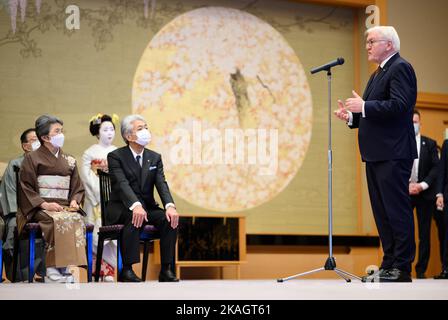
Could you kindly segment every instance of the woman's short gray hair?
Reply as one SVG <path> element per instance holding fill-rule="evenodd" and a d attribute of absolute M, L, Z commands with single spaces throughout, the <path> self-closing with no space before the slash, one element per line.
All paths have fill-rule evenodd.
<path fill-rule="evenodd" d="M 146 122 L 145 118 L 140 115 L 136 115 L 134 113 L 133 115 L 129 115 L 123 118 L 121 122 L 121 134 L 123 139 L 126 144 L 130 144 L 126 137 L 132 133 L 133 127 L 133 122 L 137 120 L 141 120 L 142 121 L 146 124 Z"/>
<path fill-rule="evenodd" d="M 45 136 L 49 135 L 50 131 L 51 125 L 58 123 L 62 125 L 63 125 L 63 121 L 58 118 L 54 116 L 48 115 L 43 115 L 39 117 L 38 117 L 35 122 L 35 131 L 38 138 L 42 145 L 44 142 L 42 139 L 43 136 Z"/>
<path fill-rule="evenodd" d="M 400 40 L 397 32 L 394 27 L 390 26 L 374 26 L 376 27 L 369 28 L 365 33 L 365 35 L 367 35 L 371 32 L 376 32 L 380 33 L 383 38 L 392 42 L 393 49 L 398 52 L 399 50 L 400 52 Z"/>

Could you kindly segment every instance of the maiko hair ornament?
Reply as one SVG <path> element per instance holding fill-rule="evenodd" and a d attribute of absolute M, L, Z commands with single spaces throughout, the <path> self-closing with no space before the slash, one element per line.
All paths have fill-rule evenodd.
<path fill-rule="evenodd" d="M 106 114 L 98 113 L 98 114 L 89 119 L 90 126 L 89 127 L 90 133 L 94 136 L 98 136 L 100 127 L 102 123 L 107 121 L 111 122 L 114 126 L 114 128 L 118 126 L 119 122 L 119 118 L 118 115 L 114 114 L 110 116 Z"/>

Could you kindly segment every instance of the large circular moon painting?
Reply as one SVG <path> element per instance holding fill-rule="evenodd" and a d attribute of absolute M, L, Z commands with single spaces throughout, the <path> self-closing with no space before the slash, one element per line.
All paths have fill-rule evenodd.
<path fill-rule="evenodd" d="M 149 43 L 142 56 L 134 77 L 132 99 L 134 113 L 141 114 L 148 122 L 153 139 L 149 147 L 162 154 L 166 177 L 172 191 L 178 196 L 199 207 L 222 212 L 241 211 L 253 208 L 269 201 L 284 190 L 297 173 L 303 162 L 310 142 L 312 125 L 312 105 L 310 89 L 302 66 L 295 52 L 278 32 L 268 24 L 255 16 L 239 10 L 219 7 L 208 7 L 193 10 L 177 17 L 162 28 Z"/>

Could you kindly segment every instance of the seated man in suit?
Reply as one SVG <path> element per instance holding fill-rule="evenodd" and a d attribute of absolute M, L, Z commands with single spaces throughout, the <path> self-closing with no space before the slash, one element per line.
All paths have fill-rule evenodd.
<path fill-rule="evenodd" d="M 24 130 L 20 137 L 21 146 L 24 153 L 18 157 L 9 162 L 0 184 L 0 205 L 3 211 L 5 226 L 5 238 L 3 244 L 3 259 L 5 263 L 5 272 L 8 279 L 12 282 L 13 266 L 14 232 L 17 225 L 16 217 L 17 209 L 17 195 L 16 174 L 14 170 L 15 165 L 20 168 L 26 154 L 40 148 L 40 143 L 38 139 L 34 127 Z M 19 243 L 19 258 L 16 281 L 22 281 L 28 278 L 28 241 L 22 239 Z M 41 239 L 36 239 L 35 254 L 35 264 L 36 272 L 40 275 L 45 273 L 45 265 L 43 260 L 44 256 L 44 244 Z"/>
<path fill-rule="evenodd" d="M 152 140 L 147 124 L 144 118 L 138 115 L 129 115 L 121 121 L 121 134 L 127 146 L 118 149 L 108 154 L 108 164 L 112 187 L 106 218 L 106 224 L 124 224 L 121 247 L 123 259 L 123 269 L 118 281 L 125 282 L 141 282 L 132 269 L 132 264 L 140 262 L 139 243 L 139 236 L 142 226 L 147 223 L 155 225 L 160 232 L 161 266 L 159 277 L 159 282 L 177 282 L 178 280 L 172 270 L 179 217 L 167 183 L 165 179 L 161 155 L 144 147 Z M 154 186 L 156 187 L 165 209 L 159 207 L 154 198 Z"/>
<path fill-rule="evenodd" d="M 418 154 L 418 158 L 414 160 L 409 183 L 409 192 L 411 196 L 412 207 L 416 209 L 419 239 L 418 261 L 415 267 L 418 279 L 422 279 L 426 278 L 425 273 L 428 265 L 430 254 L 430 237 L 432 216 L 435 212 L 436 184 L 439 160 L 436 141 L 420 134 L 421 116 L 418 110 L 414 110 L 413 118 Z"/>

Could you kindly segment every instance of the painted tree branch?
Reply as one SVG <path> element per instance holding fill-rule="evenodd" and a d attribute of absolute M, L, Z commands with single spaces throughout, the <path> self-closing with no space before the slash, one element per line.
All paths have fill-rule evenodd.
<path fill-rule="evenodd" d="M 166 22 L 187 11 L 182 1 L 171 3 L 162 2 L 156 3 L 156 0 L 151 0 L 151 12 L 149 16 L 149 3 L 141 0 L 109 0 L 107 5 L 97 8 L 79 8 L 83 26 L 90 26 L 94 46 L 97 51 L 104 50 L 114 39 L 114 31 L 116 27 L 123 25 L 128 21 L 135 21 L 136 26 L 156 32 L 160 30 Z M 38 46 L 37 40 L 32 36 L 38 31 L 44 33 L 50 30 L 60 31 L 67 36 L 71 36 L 75 31 L 65 28 L 65 20 L 67 16 L 65 9 L 71 2 L 67 0 L 53 0 L 42 3 L 40 1 L 30 2 L 27 8 L 25 22 L 17 21 L 17 30 L 9 30 L 5 36 L 0 39 L 0 47 L 15 44 L 21 44 L 20 54 L 25 58 L 30 56 L 37 57 L 41 55 L 42 51 Z M 258 8 L 259 0 L 252 0 L 244 5 L 241 9 L 257 16 L 266 21 L 281 32 L 290 32 L 292 28 L 297 27 L 308 32 L 312 32 L 311 25 L 317 23 L 325 24 L 334 30 L 345 26 L 344 22 L 337 24 L 329 20 L 336 11 L 336 7 L 320 18 L 306 18 L 298 15 L 294 16 L 295 22 L 289 23 L 280 23 L 274 18 L 265 14 Z M 145 14 L 150 17 L 146 19 Z"/>

